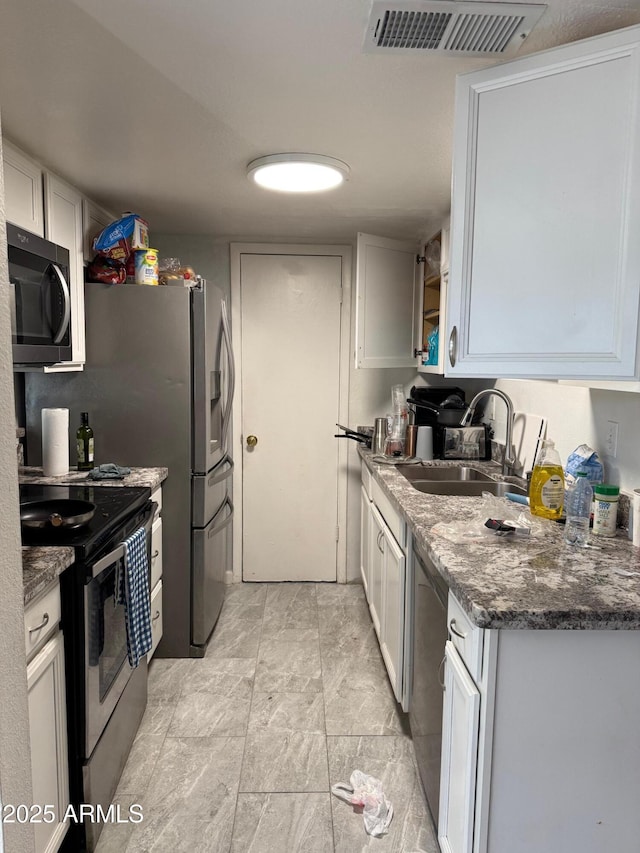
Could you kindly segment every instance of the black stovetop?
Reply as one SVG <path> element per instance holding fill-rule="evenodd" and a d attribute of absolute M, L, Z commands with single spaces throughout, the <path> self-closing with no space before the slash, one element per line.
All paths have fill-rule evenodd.
<path fill-rule="evenodd" d="M 22 527 L 22 544 L 33 546 L 49 546 L 53 545 L 74 547 L 78 558 L 83 558 L 101 548 L 126 521 L 145 505 L 150 496 L 150 489 L 146 487 L 125 487 L 81 485 L 51 485 L 25 484 L 20 486 L 20 504 L 49 499 L 71 499 L 88 501 L 96 505 L 95 515 L 87 524 L 75 529 L 46 528 L 41 531 Z"/>

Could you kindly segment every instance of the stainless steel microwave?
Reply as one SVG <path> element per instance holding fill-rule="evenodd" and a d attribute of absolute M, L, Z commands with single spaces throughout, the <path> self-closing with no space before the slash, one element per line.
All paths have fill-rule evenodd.
<path fill-rule="evenodd" d="M 7 222 L 7 246 L 10 287 L 13 363 L 17 366 L 28 366 L 45 365 L 72 360 L 71 326 L 71 298 L 69 284 L 70 255 L 67 250 L 12 224 Z"/>

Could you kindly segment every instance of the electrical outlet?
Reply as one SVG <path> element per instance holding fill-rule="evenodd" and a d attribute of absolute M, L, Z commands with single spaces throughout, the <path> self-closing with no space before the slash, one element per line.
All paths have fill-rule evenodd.
<path fill-rule="evenodd" d="M 618 422 L 612 421 L 607 421 L 607 429 L 605 441 L 605 447 L 607 455 L 613 458 L 615 458 L 617 454 L 618 432 L 619 425 Z"/>

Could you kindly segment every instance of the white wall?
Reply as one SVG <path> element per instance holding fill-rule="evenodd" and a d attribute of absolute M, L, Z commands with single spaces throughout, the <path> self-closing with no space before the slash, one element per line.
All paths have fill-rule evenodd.
<path fill-rule="evenodd" d="M 0 714 L 0 785 L 3 804 L 30 804 L 32 798 L 24 634 L 23 595 L 17 466 L 15 443 L 15 425 L 8 275 L 6 247 L 3 174 L 0 168 L 0 481 L 2 485 L 0 492 L 0 574 L 2 578 L 2 594 L 0 598 L 0 693 L 2 710 Z M 0 830 L 4 835 L 4 847 L 10 853 L 34 853 L 33 827 L 27 824 L 7 824 Z M 3 847 L 0 834 L 0 852 Z M 0 164 L 2 159 L 0 138 Z"/>
<path fill-rule="evenodd" d="M 640 393 L 598 390 L 571 384 L 546 381 L 501 379 L 495 382 L 495 387 L 500 388 L 512 398 L 516 410 L 545 416 L 548 420 L 547 436 L 554 441 L 564 464 L 571 450 L 585 442 L 597 451 L 604 465 L 606 481 L 620 486 L 622 490 L 628 492 L 640 487 Z M 606 452 L 606 439 L 609 420 L 619 423 L 617 453 L 615 458 Z M 496 439 L 504 442 L 504 409 L 496 403 Z"/>

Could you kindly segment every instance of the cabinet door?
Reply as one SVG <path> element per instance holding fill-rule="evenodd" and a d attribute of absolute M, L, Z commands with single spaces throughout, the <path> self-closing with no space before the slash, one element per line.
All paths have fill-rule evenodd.
<path fill-rule="evenodd" d="M 389 531 L 385 529 L 383 545 L 384 550 L 382 579 L 383 583 L 383 603 L 384 613 L 381 623 L 380 648 L 388 673 L 391 685 L 398 702 L 402 702 L 405 616 L 404 606 L 405 600 L 406 556 Z"/>
<path fill-rule="evenodd" d="M 446 656 L 441 769 L 438 838 L 443 853 L 472 853 L 473 839 L 480 698 L 479 692 L 451 642 L 447 641 L 445 645 Z"/>
<path fill-rule="evenodd" d="M 383 604 L 383 586 L 385 521 L 375 506 L 371 503 L 370 508 L 369 546 L 369 607 L 375 629 L 379 640 L 383 635 L 383 619 L 384 615 Z"/>
<path fill-rule="evenodd" d="M 418 360 L 418 372 L 444 375 L 445 369 L 446 306 L 446 286 L 448 275 L 449 222 L 448 218 L 441 231 L 428 241 L 424 249 L 424 280 L 421 288 L 422 300 L 420 311 L 421 323 L 421 335 L 417 343 L 417 349 L 422 352 Z M 426 364 L 422 362 L 432 359 L 429 353 L 428 341 L 429 335 L 438 328 L 438 344 L 436 357 L 434 363 Z"/>
<path fill-rule="evenodd" d="M 60 821 L 69 802 L 64 659 L 62 633 L 58 632 L 45 646 L 29 665 L 27 672 L 33 794 L 33 803 L 40 806 L 53 805 L 57 818 L 51 823 L 43 822 L 34 824 L 36 853 L 53 853 L 59 848 L 68 826 Z"/>
<path fill-rule="evenodd" d="M 152 590 L 150 599 L 151 607 L 151 618 L 152 646 L 148 654 L 148 662 L 150 662 L 154 654 L 163 633 L 163 609 L 162 586 L 161 579 Z"/>
<path fill-rule="evenodd" d="M 85 358 L 84 287 L 82 197 L 79 192 L 54 175 L 45 173 L 45 186 L 46 238 L 51 241 L 68 249 L 70 254 L 70 285 L 72 308 L 72 342 L 73 362 L 65 363 L 44 370 L 56 371 L 60 369 L 69 370 L 81 369 L 80 365 L 84 364 Z"/>
<path fill-rule="evenodd" d="M 43 184 L 42 171 L 39 165 L 27 157 L 7 142 L 3 140 L 3 160 L 5 195 L 5 204 L 6 220 L 44 238 L 43 195 Z"/>
<path fill-rule="evenodd" d="M 153 523 L 151 533 L 151 571 L 150 588 L 153 589 L 159 581 L 163 572 L 162 524 L 162 518 L 157 518 Z"/>
<path fill-rule="evenodd" d="M 640 47 L 640 27 L 632 27 L 458 77 L 456 92 L 448 324 L 447 375 L 558 377 L 631 379 L 637 376 L 637 350 L 640 285 L 640 242 L 633 235 L 640 233 Z"/>
<path fill-rule="evenodd" d="M 414 353 L 419 314 L 421 267 L 416 261 L 418 252 L 415 244 L 359 233 L 357 241 L 356 286 L 357 297 L 356 318 L 356 368 L 402 367 L 416 367 L 416 358 Z"/>
<path fill-rule="evenodd" d="M 369 566 L 370 562 L 369 551 L 370 506 L 369 497 L 363 484 L 361 487 L 361 533 L 360 564 L 361 574 L 365 595 L 369 603 Z"/>
<path fill-rule="evenodd" d="M 88 263 L 94 258 L 95 254 L 92 247 L 94 237 L 98 235 L 101 231 L 118 218 L 96 204 L 90 200 L 85 198 L 83 201 L 83 252 L 84 262 Z"/>

